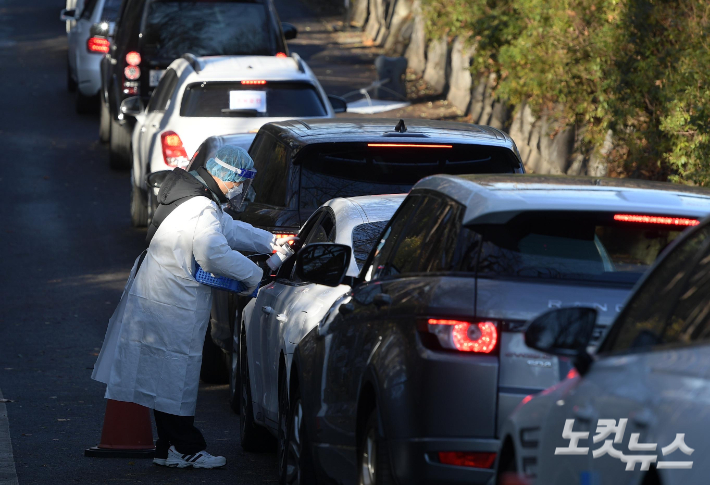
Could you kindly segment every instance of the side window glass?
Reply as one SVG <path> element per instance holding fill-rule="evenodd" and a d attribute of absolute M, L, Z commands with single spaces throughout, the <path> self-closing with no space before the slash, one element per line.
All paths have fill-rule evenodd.
<path fill-rule="evenodd" d="M 427 245 L 436 240 L 437 230 L 446 216 L 450 216 L 448 204 L 437 198 L 426 196 L 415 212 L 409 224 L 404 230 L 400 237 L 400 241 L 393 254 L 387 261 L 383 273 L 388 276 L 418 272 L 424 251 L 428 249 Z"/>
<path fill-rule="evenodd" d="M 177 84 L 178 78 L 176 72 L 172 69 L 168 69 L 151 96 L 147 109 L 148 112 L 161 111 L 166 109 L 169 101 L 171 98 Z"/>
<path fill-rule="evenodd" d="M 688 272 L 693 270 L 692 263 L 710 235 L 710 226 L 706 226 L 684 241 L 678 246 L 660 263 L 637 291 L 615 323 L 600 349 L 600 353 L 642 349 L 660 344 L 667 321 L 679 298 Z M 676 335 L 680 332 L 675 330 Z"/>
<path fill-rule="evenodd" d="M 254 202 L 276 207 L 285 207 L 288 178 L 288 149 L 272 135 L 268 133 L 264 133 L 258 147 L 255 143 L 249 152 L 254 161 L 257 174 L 252 185 L 256 193 Z"/>
<path fill-rule="evenodd" d="M 451 201 L 441 206 L 425 238 L 421 258 L 420 272 L 446 272 L 456 270 L 460 265 L 456 258 L 460 259 L 461 255 L 457 253 L 462 218 L 464 211 L 461 205 Z"/>
<path fill-rule="evenodd" d="M 331 215 L 326 212 L 318 223 L 314 228 L 306 242 L 307 244 L 312 243 L 319 243 L 334 242 L 335 238 L 335 224 Z"/>
<path fill-rule="evenodd" d="M 421 201 L 421 197 L 416 195 L 410 195 L 405 200 L 395 214 L 390 224 L 385 230 L 380 240 L 375 249 L 372 261 L 367 269 L 365 276 L 366 281 L 379 278 L 385 275 L 384 272 L 385 268 L 384 264 L 392 250 L 396 245 L 399 239 L 401 233 L 413 212 Z"/>
<path fill-rule="evenodd" d="M 83 9 L 81 12 L 81 18 L 84 19 L 90 19 L 96 6 L 97 0 L 87 0 L 84 5 Z"/>

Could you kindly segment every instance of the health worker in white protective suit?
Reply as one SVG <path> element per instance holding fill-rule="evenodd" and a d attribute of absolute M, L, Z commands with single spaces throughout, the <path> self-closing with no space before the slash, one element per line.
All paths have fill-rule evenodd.
<path fill-rule="evenodd" d="M 276 239 L 273 234 L 234 219 L 222 210 L 221 205 L 227 203 L 238 206 L 245 195 L 254 176 L 253 161 L 244 149 L 225 145 L 203 166 L 192 172 L 176 169 L 167 176 L 158 194 L 159 205 L 148 231 L 149 246 L 144 256 L 136 260 L 121 300 L 110 321 L 103 346 L 91 377 L 107 384 L 106 398 L 139 404 L 153 409 L 158 434 L 155 463 L 175 467 L 213 468 L 226 465 L 226 459 L 205 452 L 206 444 L 201 432 L 193 425 L 204 341 L 210 314 L 212 296 L 210 287 L 198 283 L 194 277 L 197 263 L 207 272 L 241 281 L 250 288 L 243 294 L 251 294 L 262 279 L 262 269 L 237 251 L 261 253 L 284 252 L 290 238 Z"/>

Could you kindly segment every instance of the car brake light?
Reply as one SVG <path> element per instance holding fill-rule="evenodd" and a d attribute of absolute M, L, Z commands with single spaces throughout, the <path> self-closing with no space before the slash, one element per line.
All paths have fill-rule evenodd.
<path fill-rule="evenodd" d="M 367 147 L 376 147 L 399 148 L 452 148 L 452 145 L 432 144 L 416 144 L 394 143 L 368 143 Z"/>
<path fill-rule="evenodd" d="M 280 58 L 287 58 L 288 56 L 283 52 L 278 52 L 275 56 L 275 57 Z"/>
<path fill-rule="evenodd" d="M 134 81 L 140 78 L 140 68 L 139 68 L 135 66 L 126 66 L 124 70 L 124 76 L 127 80 Z"/>
<path fill-rule="evenodd" d="M 109 52 L 110 42 L 109 40 L 102 37 L 90 37 L 87 41 L 87 48 L 89 52 L 94 53 L 102 53 L 104 54 Z"/>
<path fill-rule="evenodd" d="M 444 319 L 428 319 L 427 324 L 427 329 L 429 333 L 436 335 L 440 343 L 443 348 L 466 352 L 485 353 L 489 353 L 493 351 L 497 342 L 497 329 L 494 323 L 490 322 L 472 322 Z"/>
<path fill-rule="evenodd" d="M 134 51 L 132 51 L 127 53 L 125 57 L 126 63 L 130 66 L 138 66 L 141 62 L 141 56 L 138 52 Z"/>
<path fill-rule="evenodd" d="M 488 452 L 439 452 L 439 461 L 443 464 L 476 468 L 489 469 L 493 467 L 496 457 L 496 453 Z"/>
<path fill-rule="evenodd" d="M 576 368 L 573 368 L 567 373 L 566 378 L 569 379 L 573 379 L 579 375 L 578 370 L 577 372 Z"/>
<path fill-rule="evenodd" d="M 167 131 L 161 134 L 161 142 L 164 160 L 166 164 L 171 167 L 177 167 L 184 168 L 189 164 L 189 160 L 181 139 L 178 134 L 172 131 Z"/>
<path fill-rule="evenodd" d="M 263 80 L 242 80 L 241 83 L 243 85 L 265 85 L 267 81 Z"/>
<path fill-rule="evenodd" d="M 695 219 L 674 217 L 669 217 L 645 215 L 621 214 L 614 214 L 614 221 L 654 224 L 684 226 L 695 226 L 699 224 L 699 221 Z"/>

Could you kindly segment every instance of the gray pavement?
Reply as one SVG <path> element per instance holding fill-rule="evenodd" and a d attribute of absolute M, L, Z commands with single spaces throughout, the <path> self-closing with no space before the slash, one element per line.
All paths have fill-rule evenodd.
<path fill-rule="evenodd" d="M 0 280 L 0 387 L 5 398 L 13 401 L 6 404 L 15 467 L 20 484 L 114 483 L 224 483 L 257 484 L 277 482 L 275 454 L 244 454 L 239 444 L 238 417 L 229 410 L 226 386 L 201 386 L 196 419 L 210 444 L 208 451 L 228 457 L 226 470 L 175 470 L 152 466 L 148 460 L 84 458 L 83 450 L 99 442 L 105 405 L 103 385 L 90 380 L 91 370 L 104 337 L 107 321 L 116 305 L 134 259 L 144 247 L 145 231 L 131 228 L 129 217 L 129 173 L 109 170 L 106 147 L 97 142 L 98 117 L 75 115 L 73 96 L 65 92 L 66 39 L 63 24 L 58 19 L 63 0 L 0 0 L 0 258 L 3 274 Z M 341 94 L 369 83 L 373 76 L 370 53 L 354 54 L 333 69 L 327 64 L 338 60 L 337 46 L 330 44 L 328 29 L 295 0 L 276 1 L 283 20 L 294 21 L 303 31 L 293 46 L 323 77 L 326 90 Z M 0 407 L 0 469 L 6 474 L 9 456 Z"/>

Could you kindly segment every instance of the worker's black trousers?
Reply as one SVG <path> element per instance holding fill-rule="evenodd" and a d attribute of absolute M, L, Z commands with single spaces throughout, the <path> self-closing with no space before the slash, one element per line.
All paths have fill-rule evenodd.
<path fill-rule="evenodd" d="M 206 443 L 201 431 L 194 426 L 194 416 L 182 416 L 174 415 L 154 410 L 154 415 L 158 436 L 155 454 L 157 458 L 166 458 L 171 444 L 180 454 L 193 454 L 206 449 Z"/>

